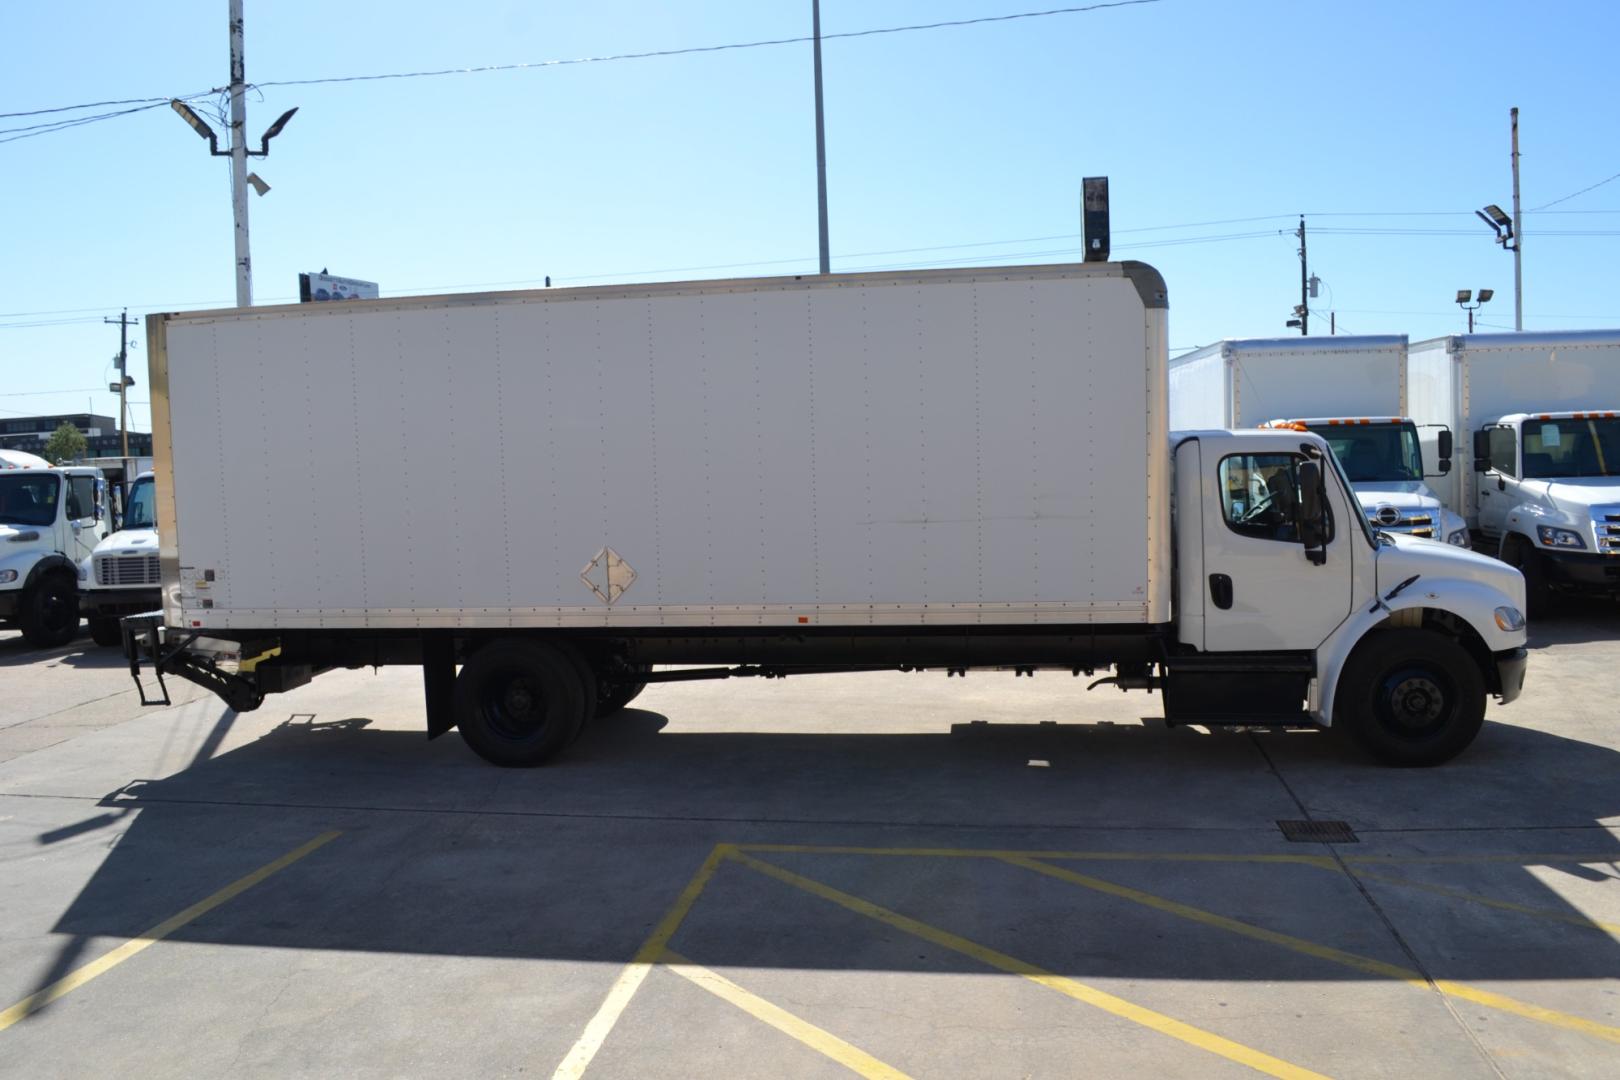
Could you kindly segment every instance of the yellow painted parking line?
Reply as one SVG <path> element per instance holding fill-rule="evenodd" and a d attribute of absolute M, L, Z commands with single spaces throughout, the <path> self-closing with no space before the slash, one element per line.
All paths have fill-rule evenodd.
<path fill-rule="evenodd" d="M 717 844 L 649 937 L 614 982 L 602 1004 L 568 1054 L 556 1068 L 553 1080 L 575 1080 L 584 1073 L 653 966 L 665 952 L 669 943 L 712 877 L 719 864 L 732 849 L 729 844 Z"/>
<path fill-rule="evenodd" d="M 1005 972 L 1016 974 L 1067 996 L 1180 1041 L 1275 1077 L 1319 1079 L 1321 1075 L 1238 1043 L 956 935 L 758 859 L 734 848 L 729 856 L 760 873 L 882 923 Z"/>
<path fill-rule="evenodd" d="M 35 993 L 0 1013 L 0 1032 L 113 968 L 276 873 L 295 863 L 341 835 L 337 830 L 320 835 L 220 890 Z"/>
<path fill-rule="evenodd" d="M 1358 867 L 1355 875 L 1364 880 L 1424 891 L 1445 897 L 1524 915 L 1563 923 L 1608 934 L 1620 939 L 1620 925 L 1544 908 L 1503 900 L 1449 887 L 1396 876 L 1366 871 Z"/>
<path fill-rule="evenodd" d="M 1358 865 L 1425 865 L 1520 864 L 1526 866 L 1572 864 L 1620 865 L 1620 850 L 1600 854 L 1582 853 L 1476 854 L 1454 855 L 1356 855 L 1339 850 L 1338 859 L 1331 855 L 1299 853 L 1217 853 L 1044 850 L 1010 850 L 987 848 L 878 847 L 841 845 L 739 844 L 734 850 L 759 854 L 801 854 L 959 858 L 969 858 L 1141 862 L 1234 863 L 1309 865 L 1336 869 L 1339 860 Z"/>
<path fill-rule="evenodd" d="M 1379 976 L 1427 989 L 1430 984 L 1423 973 L 1250 924 L 1125 886 L 1031 859 L 1012 857 L 1004 862 L 1189 920 Z M 1506 996 L 1448 980 L 1434 980 L 1433 986 L 1449 996 L 1614 1042 L 1620 1042 L 1620 1028 L 1523 1002 Z"/>
<path fill-rule="evenodd" d="M 908 1076 L 829 1032 L 761 998 L 721 975 L 666 949 L 660 958 L 665 968 L 858 1074 L 871 1080 L 909 1080 Z"/>

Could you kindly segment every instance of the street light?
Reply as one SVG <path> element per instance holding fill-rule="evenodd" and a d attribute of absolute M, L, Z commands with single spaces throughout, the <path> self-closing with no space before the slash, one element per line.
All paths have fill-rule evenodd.
<path fill-rule="evenodd" d="M 1490 301 L 1494 295 L 1494 289 L 1482 288 L 1478 292 L 1476 301 L 1472 290 L 1464 289 L 1458 290 L 1456 296 L 1456 303 L 1467 312 L 1468 324 L 1468 333 L 1472 334 L 1474 330 L 1474 312 L 1482 305 Z"/>

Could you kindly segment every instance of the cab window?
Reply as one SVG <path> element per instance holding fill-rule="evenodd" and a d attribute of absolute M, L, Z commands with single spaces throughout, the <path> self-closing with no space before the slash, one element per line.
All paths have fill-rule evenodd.
<path fill-rule="evenodd" d="M 94 517 L 96 504 L 95 495 L 95 477 L 74 475 L 69 478 L 69 486 L 67 511 L 69 520 L 80 520 Z"/>
<path fill-rule="evenodd" d="M 1512 427 L 1503 425 L 1489 428 L 1490 465 L 1492 469 L 1511 477 L 1518 477 L 1516 454 L 1515 435 Z"/>
<path fill-rule="evenodd" d="M 1238 454 L 1221 459 L 1218 472 L 1224 518 L 1229 528 L 1242 535 L 1265 540 L 1299 543 L 1298 508 L 1300 504 L 1299 454 Z M 1331 512 L 1329 518 L 1329 540 L 1332 536 Z"/>

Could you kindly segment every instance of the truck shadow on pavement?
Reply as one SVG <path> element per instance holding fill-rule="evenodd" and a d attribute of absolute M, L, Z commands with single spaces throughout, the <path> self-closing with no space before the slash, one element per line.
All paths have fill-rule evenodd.
<path fill-rule="evenodd" d="M 1471 751 L 1443 769 L 1395 770 L 1368 764 L 1319 733 L 1212 734 L 1164 727 L 960 724 L 945 734 L 673 732 L 662 714 L 634 709 L 597 723 L 558 764 L 530 771 L 498 770 L 476 760 L 454 733 L 435 742 L 361 718 L 294 718 L 252 741 L 165 778 L 129 782 L 61 837 L 121 826 L 116 844 L 53 928 L 66 939 L 37 986 L 48 987 L 113 942 L 135 938 L 316 838 L 341 834 L 164 936 L 195 944 L 627 963 L 698 873 L 701 892 L 665 944 L 704 965 L 821 970 L 987 971 L 982 954 L 920 941 L 906 920 L 1071 979 L 1249 980 L 1280 983 L 1364 980 L 1573 980 L 1620 978 L 1620 842 L 1599 823 L 1620 813 L 1620 753 L 1549 733 L 1492 722 Z M 1360 835 L 1360 844 L 1286 843 L 1278 819 L 1343 819 Z M 1595 892 L 1579 906 L 1548 880 Z M 900 914 L 885 924 L 869 908 Z M 1583 1014 L 1608 1015 L 1595 999 Z"/>

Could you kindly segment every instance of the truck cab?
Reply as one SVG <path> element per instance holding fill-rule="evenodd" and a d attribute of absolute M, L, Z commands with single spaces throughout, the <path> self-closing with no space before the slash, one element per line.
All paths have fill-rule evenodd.
<path fill-rule="evenodd" d="M 20 630 L 28 644 L 42 648 L 65 645 L 77 634 L 80 622 L 77 591 L 77 564 L 89 556 L 108 530 L 105 481 L 99 468 L 68 467 L 0 469 L 0 623 Z"/>
<path fill-rule="evenodd" d="M 1620 596 L 1620 417 L 1612 410 L 1505 414 L 1474 432 L 1475 489 L 1481 544 L 1524 573 L 1531 610 L 1545 606 L 1556 593 Z"/>
<path fill-rule="evenodd" d="M 161 606 L 158 538 L 155 525 L 155 474 L 147 471 L 136 478 L 126 498 L 120 528 L 97 544 L 92 554 L 79 563 L 78 571 L 80 611 L 89 621 L 92 638 L 100 646 L 115 646 L 121 643 L 120 617 L 154 610 Z"/>
<path fill-rule="evenodd" d="M 1322 437 L 1330 446 L 1352 484 L 1363 513 L 1374 529 L 1437 540 L 1463 548 L 1471 546 L 1466 520 L 1443 505 L 1438 495 L 1426 483 L 1423 457 L 1417 426 L 1410 418 L 1385 416 L 1381 417 L 1320 417 L 1274 420 L 1264 426 L 1309 431 Z M 1451 467 L 1452 436 L 1449 429 L 1441 429 L 1437 444 L 1438 474 L 1448 474 Z"/>

